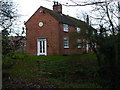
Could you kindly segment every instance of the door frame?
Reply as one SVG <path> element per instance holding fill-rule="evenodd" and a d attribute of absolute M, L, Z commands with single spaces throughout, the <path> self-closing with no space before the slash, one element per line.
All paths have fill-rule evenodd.
<path fill-rule="evenodd" d="M 37 55 L 45 55 L 46 57 L 47 53 L 47 39 L 45 38 L 37 38 Z M 45 51 L 44 53 L 40 53 L 40 41 L 42 41 L 42 46 L 43 44 L 44 43 L 44 47 Z M 43 47 L 42 48 L 43 50 Z M 43 51 L 42 50 L 42 52 L 43 52 Z M 44 42 L 43 42 L 43 41 L 44 41 Z"/>

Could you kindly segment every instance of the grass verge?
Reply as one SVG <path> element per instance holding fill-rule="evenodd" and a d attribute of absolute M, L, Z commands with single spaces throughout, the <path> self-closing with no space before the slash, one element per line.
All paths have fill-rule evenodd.
<path fill-rule="evenodd" d="M 6 56 L 3 59 L 3 86 L 4 88 L 9 87 L 19 88 L 22 87 L 31 87 L 38 88 L 36 87 L 51 88 L 101 88 L 101 86 L 100 85 L 96 83 L 98 72 L 97 74 L 97 69 L 98 69 L 95 55 L 90 54 L 77 56 L 31 56 L 20 54 L 14 54 L 16 55 Z"/>

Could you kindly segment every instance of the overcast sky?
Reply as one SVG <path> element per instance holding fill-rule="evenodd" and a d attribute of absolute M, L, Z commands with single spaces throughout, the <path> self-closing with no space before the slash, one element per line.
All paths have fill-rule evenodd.
<path fill-rule="evenodd" d="M 69 0 L 14 0 L 12 1 L 16 2 L 18 10 L 18 14 L 20 14 L 20 23 L 24 24 L 23 23 L 24 21 L 26 22 L 35 12 L 40 6 L 42 6 L 52 10 L 53 8 L 53 1 L 57 1 L 62 4 L 66 4 L 70 5 L 71 4 L 73 5 L 74 3 Z M 89 15 L 91 15 L 90 10 L 91 12 L 92 8 L 91 6 L 83 6 L 71 7 L 63 6 L 62 8 L 63 12 L 62 10 L 63 14 L 64 14 L 74 17 L 78 18 L 82 20 L 85 20 L 85 18 L 83 18 L 83 13 L 85 13 Z M 88 2 L 92 1 L 90 0 L 72 0 L 75 1 L 80 4 L 81 4 L 86 1 Z M 93 1 L 102 1 L 104 0 L 91 0 Z"/>
<path fill-rule="evenodd" d="M 18 5 L 18 10 L 19 12 L 17 13 L 21 14 L 21 16 L 22 20 L 26 21 L 34 14 L 37 9 L 41 6 L 45 7 L 49 9 L 54 9 L 52 8 L 53 4 L 53 1 L 57 1 L 57 0 L 14 0 Z M 77 14 L 85 11 L 85 12 L 89 10 L 90 9 L 92 8 L 88 7 L 84 7 L 86 6 L 82 7 L 71 7 L 63 6 L 63 14 L 69 15 L 75 17 L 77 16 Z M 74 4 L 72 3 L 68 0 L 58 0 L 59 4 L 60 3 L 64 4 L 68 3 L 69 4 Z M 78 0 L 81 1 L 85 1 L 83 0 Z"/>
<path fill-rule="evenodd" d="M 19 29 L 21 32 L 21 29 L 24 25 L 24 21 L 26 22 L 35 12 L 40 6 L 42 6 L 52 10 L 53 8 L 53 1 L 57 1 L 62 4 L 66 4 L 70 5 L 71 4 L 73 5 L 74 3 L 69 0 L 13 0 L 14 2 L 15 3 L 16 3 L 18 11 L 18 13 L 20 17 L 17 23 L 19 23 L 15 25 L 15 28 L 19 28 L 17 29 L 19 33 Z M 91 15 L 91 12 L 89 12 L 93 9 L 92 8 L 91 6 L 83 6 L 71 7 L 63 6 L 62 9 L 63 14 L 65 14 L 73 17 L 78 18 L 81 20 L 85 20 L 84 15 L 83 17 L 83 13 L 90 15 Z M 91 1 L 91 0 L 73 0 L 74 1 L 75 1 L 80 4 L 85 3 L 83 2 L 87 1 L 87 3 Z M 92 0 L 93 1 L 104 1 L 102 0 Z M 120 1 L 120 0 L 112 0 L 115 1 Z M 91 17 L 90 20 L 91 22 Z M 95 23 L 95 20 L 94 21 Z"/>
<path fill-rule="evenodd" d="M 13 0 L 13 1 L 15 4 L 15 8 L 19 9 L 18 10 L 19 18 L 14 24 L 16 24 L 12 26 L 17 29 L 15 29 L 16 31 L 14 32 L 21 33 L 22 29 L 22 27 L 26 27 L 24 25 L 24 21 L 26 22 L 36 11 L 40 6 L 42 6 L 52 10 L 53 8 L 54 1 L 57 1 L 62 4 L 75 4 L 69 1 L 71 0 Z M 79 19 L 81 19 L 82 16 L 81 16 L 81 11 L 82 12 L 87 12 L 92 8 L 88 7 L 71 7 L 63 6 L 62 9 L 63 14 L 78 18 L 78 17 L 76 16 L 80 16 Z M 74 0 L 76 1 L 80 1 L 80 3 L 86 0 Z"/>

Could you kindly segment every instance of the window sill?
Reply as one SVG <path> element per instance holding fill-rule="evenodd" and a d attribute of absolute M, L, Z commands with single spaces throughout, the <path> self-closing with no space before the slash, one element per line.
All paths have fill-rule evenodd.
<path fill-rule="evenodd" d="M 83 47 L 78 47 L 76 48 L 81 49 Z"/>
<path fill-rule="evenodd" d="M 76 32 L 79 34 L 80 34 L 80 32 Z"/>
<path fill-rule="evenodd" d="M 69 47 L 64 47 L 64 49 L 69 49 Z"/>
<path fill-rule="evenodd" d="M 69 32 L 67 31 L 63 31 L 67 33 Z"/>

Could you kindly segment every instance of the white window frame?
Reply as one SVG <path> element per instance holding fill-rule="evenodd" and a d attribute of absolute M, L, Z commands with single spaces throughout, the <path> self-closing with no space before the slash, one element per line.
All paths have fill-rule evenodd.
<path fill-rule="evenodd" d="M 67 24 L 63 24 L 63 30 L 66 32 L 68 32 L 68 25 Z"/>
<path fill-rule="evenodd" d="M 87 54 L 89 50 L 89 43 L 87 39 L 86 41 L 86 50 Z"/>
<path fill-rule="evenodd" d="M 80 27 L 76 27 L 77 34 L 78 32 L 79 34 L 81 30 Z"/>
<path fill-rule="evenodd" d="M 65 37 L 64 40 L 64 48 L 69 48 L 69 41 L 68 37 Z"/>
<path fill-rule="evenodd" d="M 81 39 L 77 39 L 78 46 L 77 47 L 77 48 L 81 48 L 82 47 L 81 44 Z"/>
<path fill-rule="evenodd" d="M 92 34 L 95 35 L 95 31 L 92 31 Z"/>
<path fill-rule="evenodd" d="M 97 48 L 97 45 L 96 42 L 94 47 Z"/>

